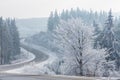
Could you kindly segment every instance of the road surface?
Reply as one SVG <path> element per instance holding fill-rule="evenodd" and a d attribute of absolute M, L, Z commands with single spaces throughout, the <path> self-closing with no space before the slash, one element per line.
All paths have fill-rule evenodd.
<path fill-rule="evenodd" d="M 28 46 L 26 45 L 21 43 L 21 47 L 30 52 L 34 54 L 36 57 L 34 60 L 35 63 L 39 63 L 48 59 L 49 57 L 49 56 L 42 52 L 38 49 L 32 48 L 34 47 Z"/>
<path fill-rule="evenodd" d="M 57 58 L 57 56 L 55 55 L 56 54 L 43 47 L 28 43 L 24 42 L 22 42 L 21 46 L 25 49 L 35 54 L 36 57 L 32 63 L 28 64 L 24 65 L 26 66 L 23 65 L 23 67 L 16 68 L 6 71 L 8 73 L 13 73 L 28 74 L 43 74 L 47 73 L 49 74 L 53 74 L 55 73 L 50 70 L 49 69 L 46 65 L 48 65 L 49 63 L 49 65 L 53 63 Z"/>
<path fill-rule="evenodd" d="M 35 55 L 35 59 L 32 60 L 27 62 L 19 63 L 7 65 L 4 65 L 0 66 L 0 71 L 5 71 L 14 69 L 22 67 L 26 65 L 28 65 L 32 62 L 39 63 L 44 61 L 48 59 L 50 57 L 48 55 L 44 53 L 39 50 L 32 47 L 33 46 L 28 46 L 21 43 L 21 47 L 28 51 L 29 52 L 33 53 Z"/>

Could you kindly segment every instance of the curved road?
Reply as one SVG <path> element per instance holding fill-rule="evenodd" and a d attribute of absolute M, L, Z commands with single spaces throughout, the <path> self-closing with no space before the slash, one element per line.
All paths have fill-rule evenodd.
<path fill-rule="evenodd" d="M 34 62 L 36 62 L 36 63 L 44 61 L 48 59 L 50 57 L 48 55 L 44 53 L 39 50 L 34 48 L 21 43 L 21 47 L 30 52 L 34 54 L 36 58 L 35 57 Z"/>
<path fill-rule="evenodd" d="M 35 59 L 32 60 L 27 62 L 21 63 L 12 64 L 8 65 L 4 65 L 0 66 L 0 71 L 3 72 L 5 71 L 14 69 L 22 67 L 26 65 L 27 65 L 32 62 L 39 63 L 45 61 L 49 58 L 49 55 L 46 54 L 42 52 L 38 49 L 36 49 L 31 46 L 25 45 L 25 42 L 22 43 L 21 41 L 21 47 L 28 51 L 29 52 L 33 53 L 35 55 Z"/>

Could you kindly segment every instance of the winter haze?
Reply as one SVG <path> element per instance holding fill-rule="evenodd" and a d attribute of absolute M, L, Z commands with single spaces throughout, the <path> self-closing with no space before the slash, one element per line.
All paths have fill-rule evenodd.
<path fill-rule="evenodd" d="M 118 0 L 0 0 L 0 10 L 1 16 L 8 17 L 24 18 L 42 17 L 48 17 L 50 13 L 50 11 L 52 11 L 56 9 L 57 10 L 60 12 L 64 9 L 67 9 L 79 7 L 79 8 L 89 10 L 91 9 L 95 11 L 97 10 L 98 11 L 102 10 L 107 11 L 109 11 L 110 8 L 113 9 L 114 12 L 119 12 L 120 10 L 120 4 L 119 6 L 120 1 Z"/>
<path fill-rule="evenodd" d="M 104 80 L 108 80 L 110 79 L 115 80 L 120 80 L 120 0 L 0 0 L 0 80 L 40 80 L 84 80 Z"/>

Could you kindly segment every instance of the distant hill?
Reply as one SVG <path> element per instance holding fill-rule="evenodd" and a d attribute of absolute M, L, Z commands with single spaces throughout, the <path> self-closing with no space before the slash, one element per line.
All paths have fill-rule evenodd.
<path fill-rule="evenodd" d="M 18 28 L 20 35 L 20 37 L 28 37 L 40 32 L 41 31 L 46 31 L 47 29 L 47 22 L 48 18 L 46 17 L 42 18 L 34 18 L 20 19 L 16 19 L 16 24 Z M 113 13 L 114 18 L 117 17 L 119 17 L 120 15 L 120 13 Z"/>
<path fill-rule="evenodd" d="M 41 31 L 46 31 L 47 29 L 47 19 L 49 18 L 30 18 L 26 19 L 16 19 L 16 24 L 18 28 L 19 34 L 20 32 L 20 37 L 28 37 L 40 32 Z"/>

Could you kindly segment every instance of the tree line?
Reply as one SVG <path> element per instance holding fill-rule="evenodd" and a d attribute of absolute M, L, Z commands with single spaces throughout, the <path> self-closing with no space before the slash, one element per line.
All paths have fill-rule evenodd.
<path fill-rule="evenodd" d="M 101 11 L 99 12 L 95 11 L 95 12 L 91 10 L 90 11 L 82 10 L 78 9 L 80 8 L 75 9 L 71 8 L 71 10 L 64 10 L 60 13 L 57 12 L 57 9 L 55 12 L 51 12 L 49 17 L 48 20 L 48 30 L 50 31 L 56 27 L 54 26 L 58 26 L 57 25 L 61 19 L 66 21 L 73 18 L 75 19 L 76 18 L 80 18 L 88 25 L 92 25 L 92 24 L 94 20 L 101 25 L 103 25 L 105 20 L 107 17 L 107 13 L 105 11 Z M 117 18 L 116 19 L 117 21 Z"/>
<path fill-rule="evenodd" d="M 55 10 L 54 17 L 52 12 L 48 20 L 48 31 L 49 31 L 56 36 L 53 37 L 53 42 L 57 42 L 58 46 L 57 46 L 59 50 L 62 55 L 66 56 L 68 64 L 70 60 L 71 67 L 69 71 L 74 71 L 75 76 L 76 75 L 85 76 L 90 72 L 90 74 L 88 75 L 101 76 L 99 75 L 106 77 L 111 75 L 111 73 L 119 72 L 120 68 L 120 49 L 119 51 L 120 46 L 119 35 L 115 33 L 119 22 L 119 19 L 115 18 L 115 20 L 113 20 L 113 17 L 111 9 L 108 14 L 106 12 L 100 13 L 89 11 L 91 12 L 82 11 L 82 14 L 79 9 L 75 10 L 71 9 L 71 11 L 64 11 L 60 14 L 58 15 L 56 11 Z M 89 44 L 92 37 L 93 39 L 93 46 L 92 46 Z M 91 29 L 94 28 L 93 34 L 91 36 L 90 33 L 92 32 Z M 56 24 L 50 25 L 51 22 L 52 24 L 52 21 Z M 87 66 L 91 66 L 93 67 L 86 68 L 86 64 Z M 67 58 L 68 55 L 70 59 L 71 57 L 72 59 L 72 60 Z M 85 27 L 87 26 L 94 26 L 92 27 Z M 88 58 L 88 60 L 85 64 L 85 62 Z M 76 72 L 76 69 L 80 71 Z M 94 58 L 92 59 L 92 57 L 96 57 Z M 89 62 L 92 60 L 93 62 Z M 100 72 L 99 70 L 101 70 L 101 74 Z M 116 23 L 113 22 L 116 21 Z M 74 66 L 74 67 L 71 66 L 75 65 Z M 69 74 L 71 73 L 69 72 L 68 72 Z M 55 15 L 57 14 L 57 16 Z M 118 24 L 117 22 L 118 20 Z M 66 55 L 67 53 L 67 57 Z M 52 19 L 54 20 L 51 20 Z M 88 33 L 90 34 L 87 34 Z M 88 56 L 85 56 L 86 55 Z M 93 64 L 94 63 L 96 64 Z M 93 65 L 95 66 L 92 66 Z"/>
<path fill-rule="evenodd" d="M 0 64 L 9 64 L 10 62 L 11 61 L 16 59 L 16 56 L 20 54 L 20 47 L 19 34 L 16 26 L 15 19 L 9 19 L 9 18 L 5 20 L 1 17 L 0 18 Z"/>

